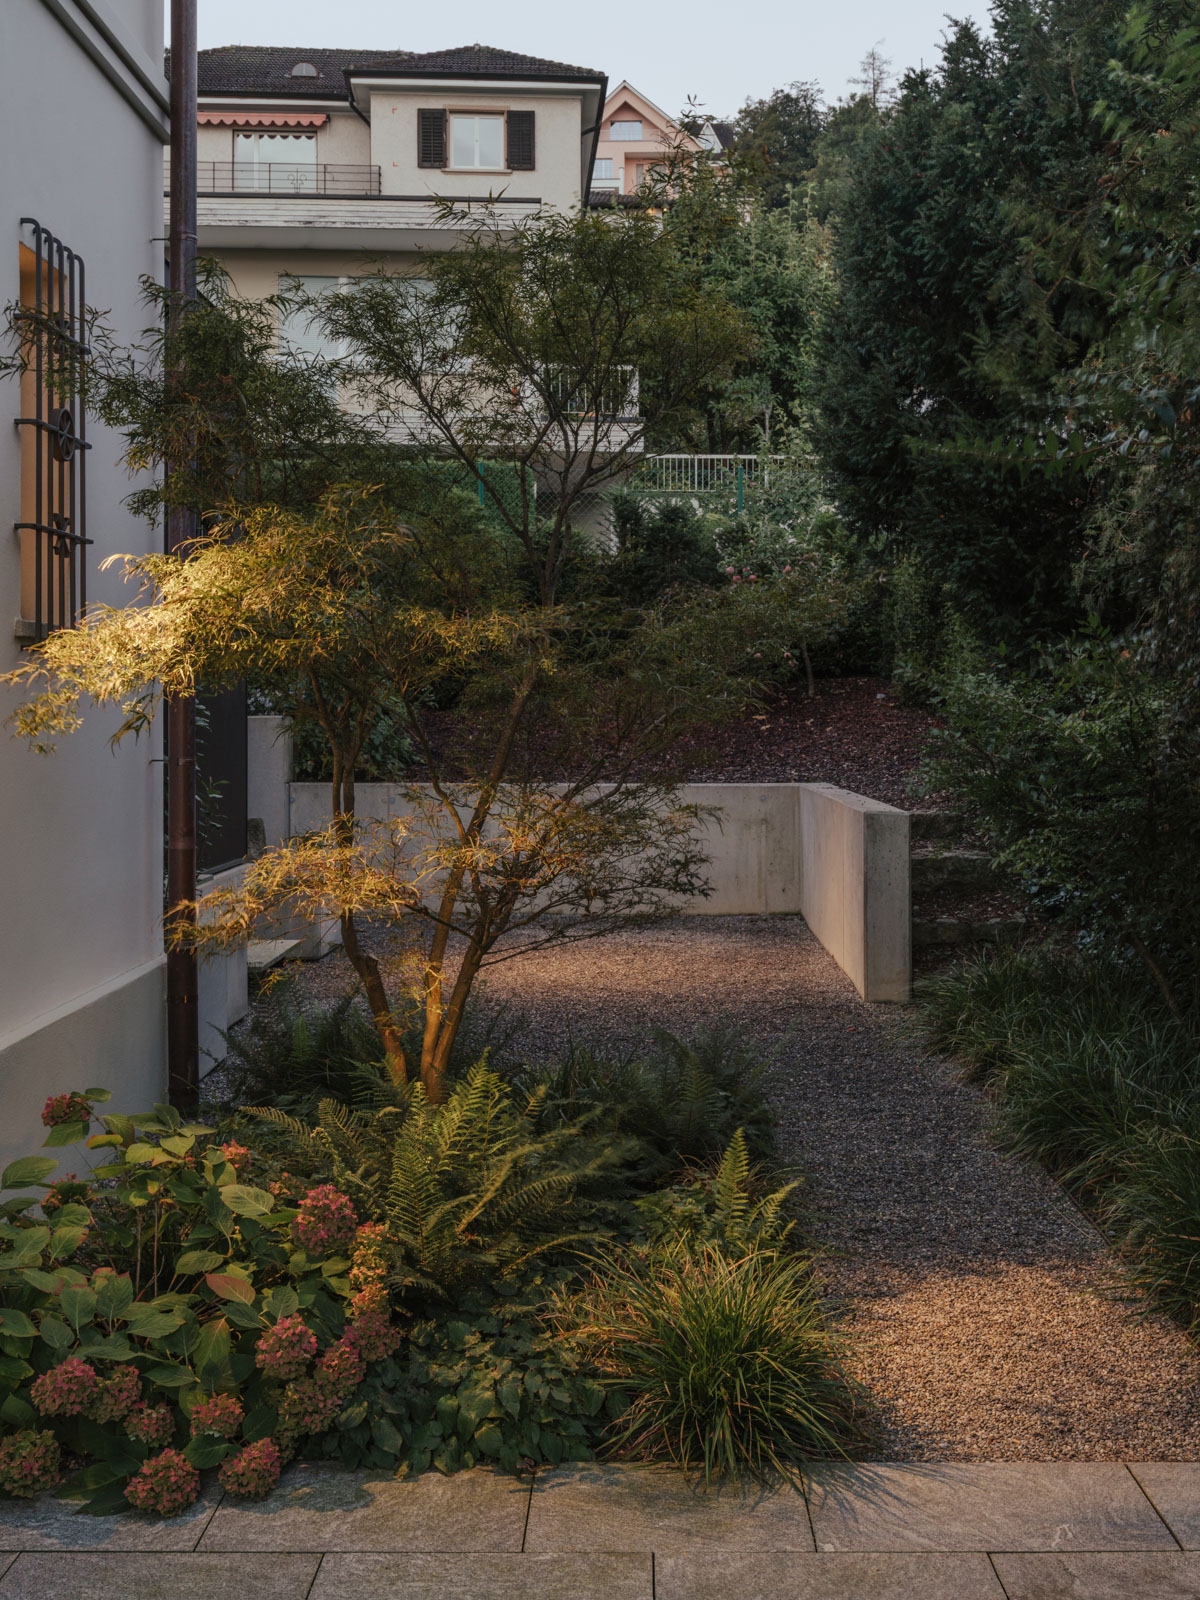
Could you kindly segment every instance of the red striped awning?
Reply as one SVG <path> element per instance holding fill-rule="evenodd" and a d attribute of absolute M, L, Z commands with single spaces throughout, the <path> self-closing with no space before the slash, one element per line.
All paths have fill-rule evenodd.
<path fill-rule="evenodd" d="M 302 129 L 319 127 L 329 119 L 326 113 L 266 113 L 231 111 L 200 111 L 197 118 L 201 125 L 235 126 L 241 128 L 257 128 Z"/>

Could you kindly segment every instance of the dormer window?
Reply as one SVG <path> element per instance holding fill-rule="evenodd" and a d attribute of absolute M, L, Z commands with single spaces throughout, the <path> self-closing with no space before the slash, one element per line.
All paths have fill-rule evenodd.
<path fill-rule="evenodd" d="M 290 74 L 293 78 L 317 78 L 320 74 L 313 63 L 305 61 L 295 63 Z"/>
<path fill-rule="evenodd" d="M 644 136 L 643 131 L 643 122 L 639 120 L 625 119 L 627 120 L 613 120 L 611 124 L 610 136 L 613 141 L 642 141 Z"/>

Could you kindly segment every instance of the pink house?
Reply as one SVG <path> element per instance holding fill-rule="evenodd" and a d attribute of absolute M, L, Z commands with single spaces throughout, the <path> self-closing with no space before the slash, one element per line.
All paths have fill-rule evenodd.
<path fill-rule="evenodd" d="M 684 150 L 699 152 L 708 146 L 682 132 L 676 121 L 626 81 L 622 81 L 610 93 L 604 105 L 591 188 L 593 197 L 609 192 L 631 195 L 648 179 L 653 168 L 669 148 L 681 143 Z"/>

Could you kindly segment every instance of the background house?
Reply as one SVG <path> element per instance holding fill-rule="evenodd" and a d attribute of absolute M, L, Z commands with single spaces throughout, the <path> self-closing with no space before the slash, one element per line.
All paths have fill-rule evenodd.
<path fill-rule="evenodd" d="M 686 152 L 699 152 L 713 146 L 684 132 L 679 123 L 623 79 L 611 92 L 605 100 L 592 184 L 593 195 L 599 195 L 606 191 L 631 196 L 649 179 L 654 168 L 670 149 L 678 148 Z"/>
<path fill-rule="evenodd" d="M 108 746 L 120 718 L 88 714 L 83 728 L 43 758 L 3 733 L 0 748 L 0 1164 L 40 1143 L 39 1113 L 48 1093 L 96 1084 L 112 1087 L 125 1109 L 165 1098 L 161 768 L 153 740 Z M 133 340 L 146 323 L 138 279 L 163 275 L 160 163 L 167 131 L 161 0 L 107 0 L 102 6 L 66 0 L 5 0 L 0 92 L 4 158 L 0 171 L 0 304 L 20 302 L 82 335 L 84 304 L 101 308 L 119 340 Z M 120 603 L 128 596 L 117 573 L 100 571 L 110 554 L 146 550 L 159 537 L 123 505 L 132 485 L 118 461 L 122 441 L 85 417 L 76 393 L 52 392 L 34 375 L 0 385 L 10 425 L 0 429 L 0 518 L 7 528 L 0 546 L 0 668 L 16 666 L 23 648 L 56 626 L 71 626 L 84 600 Z M 0 720 L 14 708 L 13 696 L 0 690 Z"/>
<path fill-rule="evenodd" d="M 275 292 L 286 274 L 308 279 L 316 290 L 362 269 L 364 251 L 419 276 L 421 255 L 454 247 L 456 232 L 472 220 L 472 208 L 491 197 L 501 217 L 525 218 L 540 207 L 569 210 L 587 195 L 607 79 L 600 72 L 478 45 L 427 53 L 233 46 L 199 53 L 199 241 L 201 250 L 222 260 L 237 292 L 256 299 Z M 454 200 L 458 215 L 450 220 L 438 208 L 438 198 Z M 288 334 L 302 345 L 307 331 L 297 327 Z"/>

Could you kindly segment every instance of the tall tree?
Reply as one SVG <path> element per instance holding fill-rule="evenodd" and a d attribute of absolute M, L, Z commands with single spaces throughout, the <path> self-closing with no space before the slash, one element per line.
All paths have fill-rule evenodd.
<path fill-rule="evenodd" d="M 746 101 L 734 120 L 735 154 L 757 177 L 758 188 L 767 206 L 786 206 L 792 188 L 802 184 L 815 159 L 817 141 L 822 125 L 822 96 L 818 83 L 795 81 L 763 98 Z"/>

